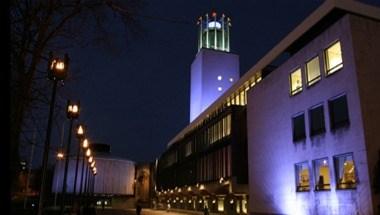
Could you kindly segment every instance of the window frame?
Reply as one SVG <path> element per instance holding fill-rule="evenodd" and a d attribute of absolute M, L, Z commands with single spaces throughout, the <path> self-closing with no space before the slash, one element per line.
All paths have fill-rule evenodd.
<path fill-rule="evenodd" d="M 331 181 L 332 179 L 331 174 L 329 161 L 328 157 L 324 157 L 320 158 L 312 160 L 313 169 L 314 187 L 314 191 L 318 192 L 323 191 L 331 191 Z M 319 161 L 324 161 L 322 160 L 327 160 L 328 170 L 329 177 L 330 179 L 330 183 L 328 184 L 322 184 L 323 187 L 327 185 L 330 188 L 324 189 L 320 189 L 319 186 L 322 186 L 317 182 L 319 182 L 317 178 L 318 177 L 316 173 L 316 163 Z"/>
<path fill-rule="evenodd" d="M 309 87 L 310 87 L 319 82 L 322 78 L 320 62 L 319 55 L 317 55 L 319 54 L 315 55 L 309 59 L 305 62 L 305 70 L 306 82 L 306 86 Z M 318 58 L 318 64 L 319 72 L 319 76 L 309 81 L 308 67 L 308 63 L 309 63 L 315 59 L 316 58 Z"/>
<path fill-rule="evenodd" d="M 312 178 L 311 169 L 308 161 L 306 160 L 307 161 L 299 162 L 294 164 L 295 172 L 295 178 L 296 192 L 310 192 L 312 187 Z M 298 185 L 299 179 L 298 179 L 299 177 L 298 166 L 303 166 L 301 165 L 306 164 L 309 174 L 309 185 L 305 190 L 301 190 L 300 188 L 305 187 L 307 186 L 300 186 Z"/>
<path fill-rule="evenodd" d="M 294 96 L 302 92 L 303 90 L 303 80 L 302 69 L 301 67 L 297 67 L 294 69 L 290 71 L 293 71 L 289 73 L 289 76 L 290 96 Z M 300 70 L 301 80 L 301 85 L 300 87 L 295 89 L 296 90 L 293 90 L 292 81 L 292 74 L 298 71 L 299 70 Z"/>
<path fill-rule="evenodd" d="M 336 180 L 336 189 L 339 190 L 355 190 L 357 189 L 358 181 L 358 177 L 356 165 L 354 157 L 353 152 L 347 152 L 349 153 L 338 154 L 333 156 L 334 171 L 334 175 Z M 350 184 L 352 183 L 340 183 L 339 172 L 337 171 L 340 171 L 339 164 L 339 158 L 343 157 L 347 157 L 350 156 L 352 157 L 352 161 L 354 165 L 355 169 L 354 173 L 355 177 L 355 182 L 353 185 L 353 187 L 350 187 L 342 188 L 341 185 L 346 184 L 352 185 Z"/>
<path fill-rule="evenodd" d="M 345 93 L 343 93 L 328 99 L 328 108 L 329 114 L 330 130 L 332 131 L 336 131 L 342 128 L 346 127 L 350 125 L 350 117 L 348 103 L 347 94 Z M 343 97 L 345 97 L 346 106 L 347 114 L 347 119 L 343 121 L 341 121 L 337 123 L 333 122 L 334 114 L 333 116 L 332 107 L 333 102 Z"/>
<path fill-rule="evenodd" d="M 326 77 L 331 75 L 334 74 L 339 71 L 344 67 L 343 60 L 343 55 L 342 44 L 340 39 L 336 39 L 325 48 L 324 47 L 323 53 L 325 73 Z M 340 43 L 341 59 L 342 62 L 339 64 L 329 69 L 328 68 L 328 61 L 329 63 L 328 55 L 326 54 L 328 49 L 329 49 L 337 43 Z"/>
<path fill-rule="evenodd" d="M 322 134 L 326 132 L 326 125 L 325 121 L 324 106 L 324 102 L 317 104 L 313 106 L 308 109 L 309 129 L 309 133 L 311 137 L 316 136 Z M 323 126 L 323 128 L 318 129 L 320 130 L 313 131 L 312 128 L 313 128 L 312 123 L 313 123 L 312 116 L 311 112 L 316 109 L 321 107 L 322 109 L 323 118 L 322 116 Z"/>
<path fill-rule="evenodd" d="M 292 123 L 292 136 L 293 142 L 298 142 L 306 139 L 306 128 L 305 117 L 305 113 L 306 112 L 302 111 L 297 113 L 291 116 L 293 117 L 291 117 Z M 304 135 L 296 138 L 295 135 L 295 125 L 294 121 L 297 117 L 301 117 L 299 116 L 303 116 L 303 125 Z"/>

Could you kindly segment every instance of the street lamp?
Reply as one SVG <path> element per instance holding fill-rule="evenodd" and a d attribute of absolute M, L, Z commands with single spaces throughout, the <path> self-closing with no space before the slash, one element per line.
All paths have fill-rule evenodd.
<path fill-rule="evenodd" d="M 80 108 L 79 102 L 76 103 L 69 100 L 68 99 L 66 113 L 67 113 L 67 117 L 70 121 L 69 133 L 68 138 L 68 144 L 66 150 L 66 158 L 65 163 L 64 176 L 62 190 L 62 196 L 61 200 L 60 213 L 63 215 L 64 211 L 64 205 L 66 189 L 67 174 L 69 163 L 69 159 L 71 143 L 71 137 L 73 122 L 75 118 L 76 120 L 79 116 Z"/>
<path fill-rule="evenodd" d="M 64 154 L 60 149 L 57 153 L 56 157 L 57 159 L 57 164 L 58 168 L 56 169 L 59 169 L 61 165 L 61 162 L 60 161 L 64 158 Z M 54 203 L 54 207 L 56 207 L 57 201 L 58 185 L 58 183 L 60 179 L 60 175 L 58 174 L 57 173 L 56 185 L 55 192 Z"/>
<path fill-rule="evenodd" d="M 84 136 L 85 130 L 84 126 L 81 124 L 80 123 L 77 127 L 76 131 L 76 135 L 78 139 L 78 148 L 77 152 L 76 165 L 74 181 L 74 193 L 73 191 L 74 197 L 76 194 L 76 190 L 77 180 L 78 170 L 79 158 L 80 154 L 81 144 L 80 144 Z"/>
<path fill-rule="evenodd" d="M 67 75 L 67 72 L 69 64 L 69 58 L 67 54 L 64 55 L 64 59 L 53 58 L 53 54 L 51 51 L 49 54 L 48 66 L 47 68 L 48 78 L 53 81 L 53 85 L 50 104 L 49 114 L 48 119 L 46 136 L 43 154 L 42 171 L 40 194 L 38 210 L 38 215 L 42 215 L 43 210 L 44 206 L 46 188 L 47 174 L 47 169 L 49 153 L 50 145 L 51 134 L 52 120 L 54 112 L 55 101 L 57 85 L 58 81 L 63 81 Z"/>
<path fill-rule="evenodd" d="M 87 148 L 85 155 L 85 156 L 89 159 L 85 161 L 89 162 L 88 163 L 86 166 L 85 174 L 86 172 L 84 187 L 84 192 L 83 190 L 85 201 L 84 199 L 85 205 L 86 210 L 87 208 L 87 204 L 88 190 L 88 186 L 89 170 L 90 162 L 88 160 L 92 159 L 90 160 L 94 160 L 93 159 L 91 155 L 92 153 L 91 154 L 91 149 L 89 148 Z"/>
<path fill-rule="evenodd" d="M 81 176 L 80 190 L 79 194 L 80 202 L 81 200 L 82 190 L 83 186 L 84 172 L 84 167 L 86 156 L 86 152 L 89 147 L 89 142 L 87 138 L 86 138 L 82 141 L 83 155 L 82 162 L 82 166 L 81 171 L 82 169 Z"/>

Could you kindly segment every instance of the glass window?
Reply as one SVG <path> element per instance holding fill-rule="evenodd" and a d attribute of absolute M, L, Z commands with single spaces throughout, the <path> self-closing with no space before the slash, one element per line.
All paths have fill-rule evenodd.
<path fill-rule="evenodd" d="M 311 136 L 319 134 L 325 132 L 325 127 L 324 114 L 323 105 L 319 105 L 319 106 L 311 108 L 309 111 L 309 116 L 310 130 L 310 134 Z"/>
<path fill-rule="evenodd" d="M 301 69 L 298 69 L 296 70 L 290 74 L 290 82 L 291 88 L 290 86 L 291 95 L 294 95 L 302 91 L 302 76 Z"/>
<path fill-rule="evenodd" d="M 356 178 L 356 174 L 355 165 L 353 160 L 353 156 L 352 152 L 347 154 L 334 156 L 334 160 L 335 176 L 337 180 L 337 188 L 340 189 L 351 189 L 356 188 L 356 182 L 357 182 Z"/>
<path fill-rule="evenodd" d="M 224 210 L 224 198 L 218 198 L 218 210 L 219 212 L 223 212 Z"/>
<path fill-rule="evenodd" d="M 185 155 L 186 157 L 192 154 L 192 141 L 190 141 L 186 144 L 185 149 Z"/>
<path fill-rule="evenodd" d="M 347 101 L 346 95 L 345 95 L 329 100 L 329 107 L 330 121 L 331 129 L 334 130 L 341 127 L 345 126 L 349 124 L 349 119 Z"/>
<path fill-rule="evenodd" d="M 307 84 L 309 86 L 317 82 L 321 79 L 320 69 L 319 62 L 319 57 L 317 56 L 311 60 L 306 63 Z"/>
<path fill-rule="evenodd" d="M 292 117 L 293 135 L 293 141 L 297 141 L 303 139 L 305 139 L 306 135 L 305 134 L 305 128 L 304 117 L 304 113 L 300 114 L 299 114 L 293 117 Z"/>
<path fill-rule="evenodd" d="M 315 184 L 315 189 L 316 191 L 323 190 L 330 190 L 330 177 L 329 168 L 328 157 L 316 160 L 313 161 L 314 170 Z"/>
<path fill-rule="evenodd" d="M 327 76 L 328 75 L 333 73 L 343 67 L 342 55 L 341 46 L 340 42 L 338 41 L 325 50 L 326 71 Z"/>
<path fill-rule="evenodd" d="M 296 176 L 296 190 L 297 192 L 306 191 L 310 191 L 310 176 L 308 164 L 307 162 L 303 162 L 301 163 L 295 164 Z"/>

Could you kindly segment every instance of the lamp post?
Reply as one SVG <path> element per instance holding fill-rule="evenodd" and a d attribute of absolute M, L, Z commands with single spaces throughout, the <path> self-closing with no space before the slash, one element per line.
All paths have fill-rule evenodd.
<path fill-rule="evenodd" d="M 67 117 L 70 121 L 69 133 L 68 138 L 68 142 L 66 150 L 66 156 L 64 172 L 64 176 L 63 181 L 61 202 L 60 209 L 60 214 L 64 214 L 64 205 L 65 200 L 66 188 L 67 174 L 69 163 L 69 159 L 71 143 L 71 136 L 73 123 L 74 119 L 78 118 L 79 116 L 79 102 L 77 103 L 73 103 L 69 100 L 68 99 L 67 108 Z"/>
<path fill-rule="evenodd" d="M 88 190 L 88 200 L 90 203 L 90 207 L 93 200 L 93 196 L 94 180 L 94 176 L 95 178 L 94 172 L 96 168 L 95 165 L 96 163 L 95 158 L 91 163 L 90 165 L 91 169 L 90 174 Z"/>
<path fill-rule="evenodd" d="M 38 211 L 38 215 L 42 215 L 43 210 L 44 206 L 46 188 L 47 174 L 47 169 L 49 154 L 51 134 L 52 120 L 54 112 L 55 101 L 57 85 L 58 81 L 63 81 L 67 75 L 67 71 L 69 64 L 69 58 L 67 54 L 65 54 L 64 59 L 53 58 L 52 51 L 49 54 L 48 66 L 47 70 L 48 74 L 48 78 L 53 81 L 53 85 L 52 90 L 50 105 L 48 120 L 47 129 L 44 147 L 43 153 L 42 172 L 41 184 L 39 202 Z"/>
<path fill-rule="evenodd" d="M 81 145 L 80 143 L 84 136 L 85 130 L 83 125 L 79 124 L 77 127 L 76 136 L 77 134 L 78 142 L 78 147 L 76 161 L 76 165 L 74 181 L 74 192 L 73 190 L 74 198 L 76 195 L 76 190 L 77 180 L 78 170 L 79 160 Z"/>
<path fill-rule="evenodd" d="M 82 161 L 81 176 L 80 185 L 79 194 L 80 204 L 82 201 L 82 190 L 84 186 L 83 187 L 84 180 L 83 182 L 84 178 L 84 166 L 86 158 L 86 152 L 89 147 L 89 142 L 87 138 L 86 138 L 82 141 L 83 155 Z"/>
<path fill-rule="evenodd" d="M 58 183 L 60 179 L 59 174 L 57 174 L 56 185 L 55 193 L 54 202 L 54 207 L 56 207 L 57 199 L 58 187 Z M 61 161 L 64 157 L 63 151 L 62 153 L 60 150 L 57 154 L 57 165 L 59 166 L 58 169 L 60 168 L 61 164 L 60 159 Z"/>
<path fill-rule="evenodd" d="M 86 174 L 85 176 L 84 191 L 83 190 L 84 196 L 85 207 L 87 210 L 87 195 L 88 183 L 89 171 L 90 161 L 89 163 L 90 159 L 92 163 L 93 157 L 91 155 L 91 150 L 89 147 L 86 151 L 86 157 L 88 157 L 88 161 L 87 159 L 88 164 L 86 166 L 85 174 Z"/>

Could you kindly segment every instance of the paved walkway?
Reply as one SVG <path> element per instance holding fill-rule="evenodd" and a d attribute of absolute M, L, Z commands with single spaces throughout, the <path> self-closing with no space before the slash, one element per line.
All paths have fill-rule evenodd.
<path fill-rule="evenodd" d="M 141 215 L 203 215 L 203 212 L 192 211 L 188 211 L 174 210 L 168 212 L 164 210 L 157 210 L 149 209 L 143 208 L 145 209 L 142 209 Z M 127 210 L 107 209 L 103 210 L 105 211 L 99 210 L 97 210 L 97 215 L 136 215 L 135 209 L 134 211 L 133 209 Z M 210 215 L 218 215 L 215 213 L 210 213 Z"/>

